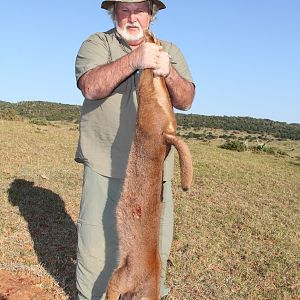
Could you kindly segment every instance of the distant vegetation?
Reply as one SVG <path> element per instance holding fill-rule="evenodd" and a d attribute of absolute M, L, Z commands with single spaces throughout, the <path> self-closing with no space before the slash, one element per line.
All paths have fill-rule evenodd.
<path fill-rule="evenodd" d="M 288 154 L 286 152 L 279 149 L 272 147 L 266 145 L 268 144 L 264 143 L 255 145 L 250 145 L 246 142 L 227 140 L 225 143 L 220 145 L 219 147 L 223 149 L 240 152 L 243 152 L 248 150 L 253 152 L 256 153 L 263 153 L 280 156 L 284 156 Z"/>
<path fill-rule="evenodd" d="M 177 114 L 177 121 L 180 126 L 185 129 L 191 128 L 195 131 L 199 130 L 202 128 L 209 128 L 229 130 L 243 131 L 252 134 L 267 134 L 272 135 L 277 138 L 300 140 L 300 124 L 288 124 L 284 122 L 273 121 L 266 119 L 259 119 L 248 117 L 239 117 L 217 116 L 207 116 L 191 114 Z"/>
<path fill-rule="evenodd" d="M 184 137 L 200 139 L 204 136 L 207 140 L 217 138 L 212 133 L 208 134 L 199 133 L 200 129 L 207 128 L 240 131 L 252 134 L 271 135 L 279 139 L 285 139 L 300 140 L 300 124 L 288 124 L 284 122 L 273 121 L 266 119 L 259 119 L 248 117 L 209 116 L 206 116 L 194 114 L 185 114 L 179 113 L 176 114 L 178 125 L 185 131 L 191 131 L 183 135 Z M 73 105 L 56 103 L 43 101 L 25 101 L 14 103 L 0 101 L 0 119 L 15 120 L 22 118 L 26 118 L 38 122 L 46 123 L 46 121 L 65 121 L 77 123 L 79 122 L 81 105 Z M 228 138 L 228 139 L 236 137 L 232 133 Z M 225 134 L 222 138 L 226 138 Z"/>
<path fill-rule="evenodd" d="M 4 111 L 10 111 L 14 110 L 18 115 L 24 118 L 33 119 L 40 119 L 48 121 L 61 121 L 78 122 L 80 114 L 80 105 L 73 105 L 56 103 L 43 101 L 24 101 L 16 103 L 12 103 L 0 101 L 0 113 Z"/>

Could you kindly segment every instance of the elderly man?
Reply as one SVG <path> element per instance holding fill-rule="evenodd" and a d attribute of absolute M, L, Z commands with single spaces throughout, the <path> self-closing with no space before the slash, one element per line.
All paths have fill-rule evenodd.
<path fill-rule="evenodd" d="M 183 56 L 178 48 L 172 43 L 161 41 L 162 46 L 144 42 L 143 35 L 143 30 L 149 27 L 159 9 L 164 9 L 165 5 L 159 0 L 142 1 L 136 0 L 116 1 L 102 1 L 101 7 L 109 11 L 115 26 L 110 31 L 94 33 L 81 46 L 76 59 L 76 73 L 77 85 L 85 98 L 81 112 L 80 129 L 80 136 L 75 160 L 84 164 L 83 187 L 78 225 L 77 284 L 79 300 L 88 299 L 104 299 L 107 284 L 118 261 L 118 243 L 115 220 L 115 209 L 121 193 L 128 157 L 135 127 L 137 102 L 136 91 L 139 79 L 139 69 L 152 68 L 155 74 L 164 76 L 171 98 L 173 106 L 181 110 L 186 110 L 190 108 L 194 97 L 195 89 L 190 72 Z M 161 287 L 161 297 L 167 295 L 169 290 L 164 284 L 166 273 L 167 261 L 171 246 L 173 234 L 173 205 L 170 181 L 173 173 L 173 152 L 171 151 L 165 162 L 163 188 L 163 207 L 160 238 L 160 251 L 162 262 Z"/>

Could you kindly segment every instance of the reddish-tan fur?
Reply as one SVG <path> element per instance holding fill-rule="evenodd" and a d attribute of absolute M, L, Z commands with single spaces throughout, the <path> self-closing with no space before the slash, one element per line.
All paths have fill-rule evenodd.
<path fill-rule="evenodd" d="M 129 299 L 160 300 L 160 280 L 161 264 L 159 252 L 159 236 L 161 212 L 163 164 L 172 144 L 178 150 L 181 169 L 182 188 L 186 190 L 190 187 L 192 179 L 192 162 L 190 153 L 185 143 L 176 137 L 176 120 L 164 77 L 153 77 L 153 69 L 144 69 L 141 74 L 138 91 L 138 107 L 135 137 L 131 149 L 125 179 L 123 191 L 117 207 L 117 226 L 119 238 L 119 250 L 120 262 L 109 283 L 106 295 L 106 300 L 118 300 L 120 295 L 127 295 Z M 146 30 L 145 37 L 147 42 L 159 43 L 156 39 Z"/>

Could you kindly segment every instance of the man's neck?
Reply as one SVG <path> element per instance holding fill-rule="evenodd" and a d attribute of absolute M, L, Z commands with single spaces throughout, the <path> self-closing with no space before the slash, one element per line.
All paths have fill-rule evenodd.
<path fill-rule="evenodd" d="M 135 41 L 126 41 L 132 50 L 136 49 L 137 48 L 142 44 L 144 43 L 144 38 L 139 39 L 141 40 Z"/>

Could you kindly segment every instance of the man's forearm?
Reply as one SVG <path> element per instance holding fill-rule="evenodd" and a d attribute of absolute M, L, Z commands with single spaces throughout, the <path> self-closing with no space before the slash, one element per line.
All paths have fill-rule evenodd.
<path fill-rule="evenodd" d="M 178 109 L 183 110 L 187 110 L 191 107 L 195 94 L 195 88 L 194 84 L 182 78 L 175 69 L 171 66 L 169 75 L 166 78 L 166 82 L 170 95 L 173 106 Z"/>
<path fill-rule="evenodd" d="M 124 80 L 133 73 L 136 69 L 132 63 L 132 52 L 126 55 L 111 63 L 104 65 L 96 67 L 88 71 L 80 78 L 78 82 L 78 86 L 82 93 L 85 98 L 91 100 L 95 100 L 104 98 L 111 94 L 114 89 Z"/>

